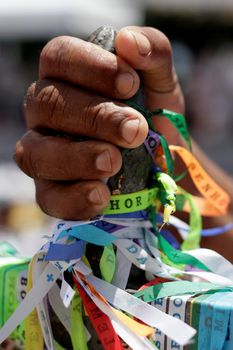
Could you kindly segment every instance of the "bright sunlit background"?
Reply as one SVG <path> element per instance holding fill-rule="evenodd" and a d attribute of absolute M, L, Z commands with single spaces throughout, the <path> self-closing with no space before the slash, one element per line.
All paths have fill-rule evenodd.
<path fill-rule="evenodd" d="M 40 212 L 34 202 L 34 189 L 33 182 L 18 170 L 12 159 L 15 143 L 25 131 L 22 109 L 22 101 L 28 85 L 37 78 L 38 60 L 41 49 L 48 40 L 57 35 L 72 35 L 86 38 L 91 31 L 104 24 L 110 24 L 118 28 L 130 24 L 154 26 L 163 31 L 169 38 L 173 44 L 175 65 L 185 94 L 187 108 L 186 116 L 190 126 L 191 133 L 212 159 L 233 175 L 233 163 L 232 159 L 233 139 L 232 135 L 233 125 L 232 111 L 233 107 L 233 4 L 232 0 L 106 0 L 85 1 L 77 0 L 8 0 L 0 2 L 0 238 L 9 240 L 23 253 L 31 254 L 40 246 L 42 234 L 50 234 L 51 220 Z"/>

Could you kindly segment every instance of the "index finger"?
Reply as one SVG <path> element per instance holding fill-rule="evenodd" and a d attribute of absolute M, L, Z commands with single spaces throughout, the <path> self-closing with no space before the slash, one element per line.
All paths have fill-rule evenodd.
<path fill-rule="evenodd" d="M 64 36 L 52 39 L 44 48 L 41 53 L 40 60 L 39 79 L 54 79 L 66 81 L 78 85 L 106 96 L 118 99 L 127 99 L 133 96 L 139 88 L 139 78 L 137 73 L 130 65 L 120 58 L 96 45 L 74 37 Z"/>

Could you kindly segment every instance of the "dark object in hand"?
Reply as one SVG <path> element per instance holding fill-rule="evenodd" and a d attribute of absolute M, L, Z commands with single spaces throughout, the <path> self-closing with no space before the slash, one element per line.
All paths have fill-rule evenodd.
<path fill-rule="evenodd" d="M 112 194 L 120 194 L 136 192 L 142 190 L 147 187 L 150 175 L 152 162 L 152 158 L 147 151 L 144 145 L 142 145 L 134 149 L 122 149 L 122 156 L 123 160 L 121 169 L 117 174 L 109 179 L 107 183 L 109 187 Z M 103 48 L 104 49 L 114 53 L 115 52 L 114 47 L 115 38 L 117 33 L 110 25 L 101 27 L 91 34 L 87 40 Z M 143 87 L 141 83 L 141 86 L 137 93 L 129 100 L 132 103 L 138 104 L 140 107 L 144 107 L 144 98 Z"/>

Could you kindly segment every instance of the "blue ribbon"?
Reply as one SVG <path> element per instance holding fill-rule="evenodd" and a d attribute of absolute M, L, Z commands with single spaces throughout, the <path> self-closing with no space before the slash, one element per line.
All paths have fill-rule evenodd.
<path fill-rule="evenodd" d="M 213 236 L 223 234 L 228 231 L 232 229 L 233 229 L 233 225 L 232 223 L 228 223 L 230 224 L 227 224 L 221 227 L 219 227 L 208 229 L 204 229 L 201 231 L 201 235 L 206 237 L 211 236 Z"/>
<path fill-rule="evenodd" d="M 232 298 L 230 293 L 219 292 L 211 295 L 207 298 L 201 302 L 199 329 L 198 346 L 198 350 L 211 349 L 222 350 L 223 345 L 225 341 L 227 333 L 229 321 L 232 302 Z M 231 302 L 229 299 L 230 296 Z"/>
<path fill-rule="evenodd" d="M 120 214 L 104 215 L 104 219 L 106 216 L 106 218 L 123 219 L 148 219 L 148 212 L 145 210 L 140 210 L 142 211 L 138 211 L 130 213 Z"/>
<path fill-rule="evenodd" d="M 90 224 L 85 224 L 87 225 L 83 225 L 75 226 L 61 232 L 58 238 L 59 239 L 66 236 L 70 237 L 74 237 L 78 239 L 82 240 L 86 242 L 101 246 L 105 246 L 109 245 L 114 242 L 113 241 L 117 239 L 117 237 L 108 233 L 107 233 L 103 230 L 96 227 Z"/>
<path fill-rule="evenodd" d="M 170 231 L 166 230 L 161 230 L 161 232 L 160 232 L 163 237 L 176 249 L 179 249 L 180 248 L 180 244 L 173 234 Z"/>
<path fill-rule="evenodd" d="M 50 261 L 55 261 L 59 260 L 63 261 L 67 261 L 80 258 L 84 253 L 85 245 L 86 243 L 82 240 L 76 240 L 74 243 L 68 244 L 51 243 L 49 247 L 48 253 L 46 254 L 45 259 L 45 260 Z"/>

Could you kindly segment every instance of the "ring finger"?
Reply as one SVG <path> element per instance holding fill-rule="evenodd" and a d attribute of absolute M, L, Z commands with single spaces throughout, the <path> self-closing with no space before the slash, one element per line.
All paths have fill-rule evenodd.
<path fill-rule="evenodd" d="M 122 161 L 120 150 L 112 144 L 100 141 L 87 141 L 77 142 L 71 139 L 53 136 L 42 135 L 36 131 L 30 130 L 24 136 L 16 145 L 16 160 L 20 168 L 28 175 L 36 179 L 41 179 L 61 181 L 66 181 L 100 179 L 107 178 L 117 173 L 121 167 Z"/>

